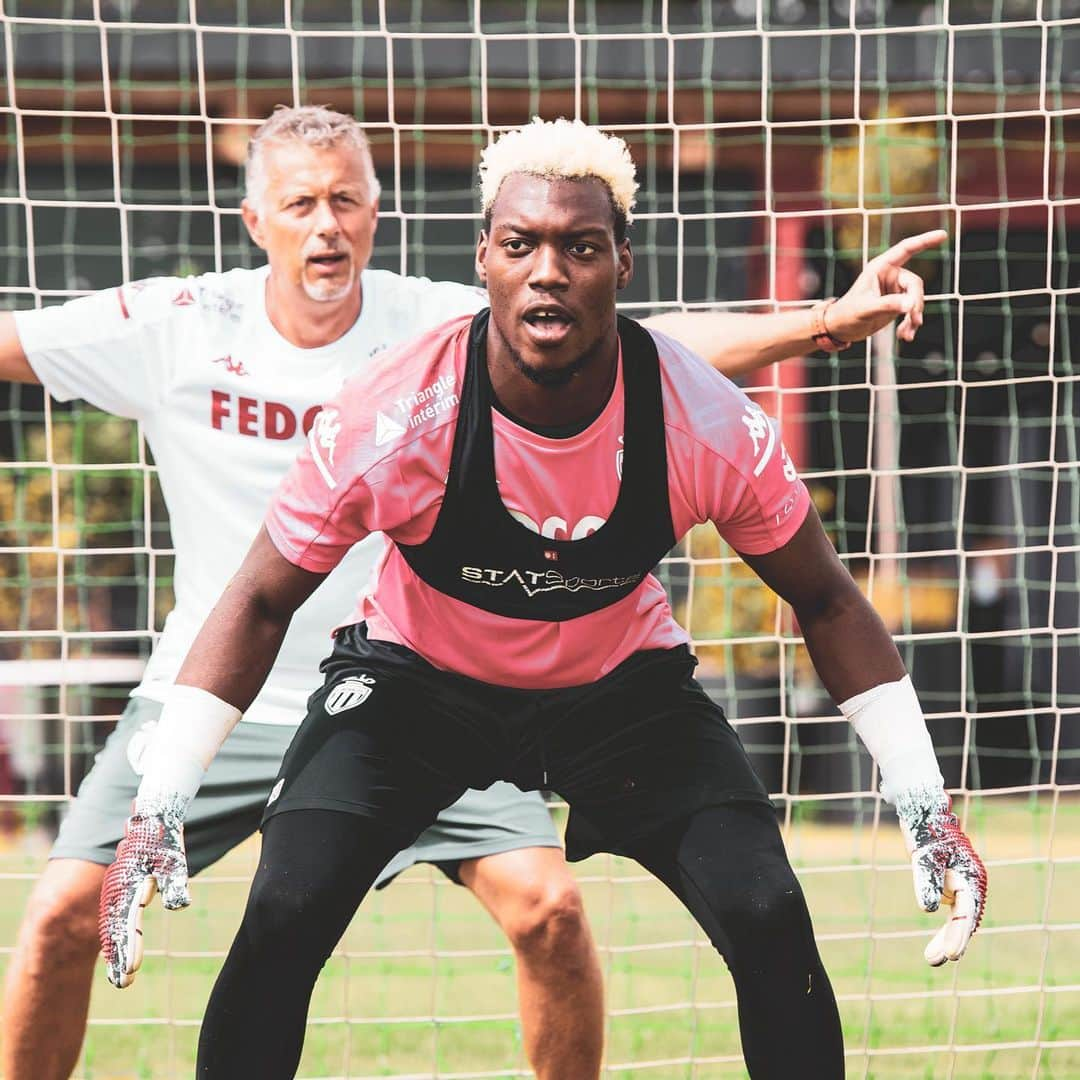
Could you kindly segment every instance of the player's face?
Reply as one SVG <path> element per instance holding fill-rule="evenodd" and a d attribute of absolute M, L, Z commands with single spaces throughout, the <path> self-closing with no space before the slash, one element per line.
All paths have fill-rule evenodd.
<path fill-rule="evenodd" d="M 607 187 L 596 178 L 551 180 L 524 174 L 512 174 L 504 180 L 492 208 L 490 229 L 481 235 L 477 253 L 477 270 L 489 293 L 493 320 L 517 367 L 537 383 L 558 384 L 585 364 L 601 343 L 614 335 L 616 292 L 628 283 L 633 270 L 629 242 L 615 243 L 614 216 Z"/>
<path fill-rule="evenodd" d="M 267 145 L 262 152 L 266 185 L 260 205 L 254 208 L 245 200 L 244 217 L 254 241 L 266 250 L 273 274 L 299 287 L 312 300 L 332 303 L 356 295 L 359 276 L 371 257 L 378 205 L 371 200 L 364 161 L 358 149 L 347 146 L 318 148 L 296 141 Z"/>

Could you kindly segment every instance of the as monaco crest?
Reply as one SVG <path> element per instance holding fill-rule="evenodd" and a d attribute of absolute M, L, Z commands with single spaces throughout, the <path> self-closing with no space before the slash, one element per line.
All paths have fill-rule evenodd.
<path fill-rule="evenodd" d="M 357 677 L 350 677 L 345 679 L 331 690 L 325 701 L 324 708 L 329 715 L 336 715 L 356 707 L 364 703 L 371 694 L 375 678 L 367 675 L 362 675 Z"/>

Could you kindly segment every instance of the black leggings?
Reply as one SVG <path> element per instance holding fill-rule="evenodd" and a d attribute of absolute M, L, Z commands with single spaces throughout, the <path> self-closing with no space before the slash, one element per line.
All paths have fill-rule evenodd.
<path fill-rule="evenodd" d="M 703 809 L 642 842 L 629 853 L 672 891 L 697 920 L 726 962 L 735 984 L 743 1052 L 749 1075 L 758 1080 L 841 1080 L 845 1073 L 841 1026 L 835 998 L 815 943 L 809 912 L 800 886 L 789 864 L 773 811 L 760 803 L 732 803 Z"/>
<path fill-rule="evenodd" d="M 840 1080 L 844 1073 L 843 1045 L 835 999 L 817 951 L 803 895 L 785 855 L 773 812 L 763 805 L 740 803 L 703 809 L 638 844 L 631 854 L 669 887 L 697 919 L 727 963 L 736 984 L 744 1057 L 753 1080 Z M 308 1006 L 317 976 L 379 871 L 412 837 L 393 836 L 370 819 L 337 811 L 306 810 L 279 814 L 264 825 L 262 854 L 240 929 L 210 997 L 200 1037 L 197 1076 L 223 1080 L 252 1075 L 264 1080 L 293 1077 L 299 1062 Z"/>

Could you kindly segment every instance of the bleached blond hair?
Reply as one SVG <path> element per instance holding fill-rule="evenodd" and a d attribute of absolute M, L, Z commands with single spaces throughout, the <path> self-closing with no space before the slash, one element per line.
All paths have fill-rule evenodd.
<path fill-rule="evenodd" d="M 547 121 L 535 116 L 531 123 L 504 134 L 482 152 L 479 168 L 482 209 L 485 219 L 490 221 L 491 210 L 503 182 L 509 175 L 520 173 L 551 179 L 574 179 L 594 177 L 604 183 L 608 189 L 616 219 L 616 235 L 619 240 L 626 225 L 630 224 L 638 185 L 635 176 L 636 169 L 626 143 L 619 137 L 607 134 L 576 119 Z"/>
<path fill-rule="evenodd" d="M 245 173 L 247 199 L 258 208 L 261 204 L 267 184 L 264 160 L 264 151 L 267 145 L 296 141 L 322 149 L 348 145 L 361 153 L 370 202 L 377 200 L 381 189 L 375 172 L 369 142 L 362 128 L 355 118 L 324 106 L 291 107 L 279 105 L 271 115 L 255 132 L 248 143 Z"/>

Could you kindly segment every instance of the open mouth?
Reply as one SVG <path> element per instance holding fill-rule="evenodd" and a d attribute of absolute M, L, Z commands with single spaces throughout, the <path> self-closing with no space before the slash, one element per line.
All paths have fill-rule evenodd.
<path fill-rule="evenodd" d="M 348 259 L 347 255 L 343 253 L 327 253 L 319 255 L 308 257 L 307 262 L 316 268 L 320 273 L 331 273 L 335 272 L 345 265 Z"/>
<path fill-rule="evenodd" d="M 552 345 L 561 342 L 570 331 L 574 320 L 565 310 L 557 308 L 543 308 L 537 307 L 527 311 L 523 317 L 523 321 L 528 328 L 529 336 L 537 343 L 543 345 Z"/>

